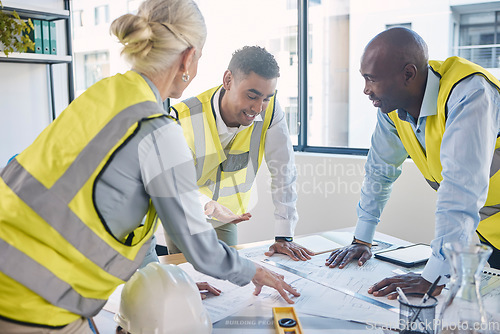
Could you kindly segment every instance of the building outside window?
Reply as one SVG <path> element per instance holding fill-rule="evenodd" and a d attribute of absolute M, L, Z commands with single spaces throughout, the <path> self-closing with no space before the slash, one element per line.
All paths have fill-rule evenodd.
<path fill-rule="evenodd" d="M 95 15 L 94 14 L 95 21 L 95 25 L 97 25 L 109 23 L 109 9 L 108 5 L 103 5 L 95 7 L 94 11 Z"/>
<path fill-rule="evenodd" d="M 83 26 L 83 10 L 76 10 L 78 11 L 73 11 L 72 16 L 73 25 L 74 29 L 78 29 L 78 28 Z"/>
<path fill-rule="evenodd" d="M 307 83 L 308 101 L 314 101 L 314 113 L 308 106 L 307 129 L 307 145 L 319 147 L 348 147 L 349 103 L 349 21 L 349 0 L 344 0 L 313 2 L 309 4 L 308 38 Z"/>
<path fill-rule="evenodd" d="M 298 103 L 297 97 L 290 97 L 286 107 L 284 109 L 286 121 L 287 122 L 292 142 L 297 143 L 298 139 L 299 124 Z"/>
<path fill-rule="evenodd" d="M 182 95 L 184 99 L 221 84 L 223 74 L 234 51 L 246 45 L 258 45 L 264 47 L 275 56 L 280 66 L 281 75 L 278 81 L 278 99 L 285 113 L 292 141 L 298 150 L 355 154 L 366 154 L 376 122 L 376 110 L 363 93 L 364 81 L 359 72 L 360 60 L 365 45 L 378 33 L 391 27 L 400 26 L 412 29 L 422 36 L 428 45 L 430 59 L 443 60 L 455 54 L 477 63 L 499 77 L 499 45 L 500 1 L 486 0 L 409 1 L 389 0 L 380 1 L 364 0 L 307 0 L 307 22 L 299 27 L 299 8 L 302 0 L 196 0 L 205 18 L 208 30 L 208 35 L 199 64 L 198 75 Z M 96 8 L 96 1 L 73 0 L 74 22 L 85 22 L 84 14 L 94 15 L 96 25 L 88 28 L 86 24 L 75 30 L 74 50 L 76 87 L 81 88 L 104 76 L 126 71 L 129 67 L 120 56 L 120 46 L 109 34 L 109 24 L 117 17 L 128 12 L 135 13 L 142 0 L 102 0 Z M 307 39 L 305 52 L 299 48 L 303 26 L 307 26 Z M 298 83 L 299 65 L 306 69 L 304 81 Z M 303 97 L 299 96 L 299 84 L 305 86 Z M 103 50 L 108 52 L 108 59 L 102 54 Z M 177 103 L 181 100 L 172 100 L 171 104 Z M 91 15 L 87 20 L 92 23 Z"/>
<path fill-rule="evenodd" d="M 462 14 L 460 17 L 458 55 L 468 59 L 486 68 L 499 68 L 500 44 L 499 36 L 500 32 L 500 11 L 494 11 L 492 12 L 487 12 L 466 14 Z"/>
<path fill-rule="evenodd" d="M 105 51 L 106 52 L 98 52 L 84 55 L 85 88 L 86 89 L 98 81 L 109 76 L 110 76 L 109 65 L 109 53 Z"/>
<path fill-rule="evenodd" d="M 411 24 L 412 23 L 397 23 L 395 24 L 388 24 L 386 25 L 386 29 L 388 29 L 396 27 L 401 27 L 409 29 L 412 29 Z"/>

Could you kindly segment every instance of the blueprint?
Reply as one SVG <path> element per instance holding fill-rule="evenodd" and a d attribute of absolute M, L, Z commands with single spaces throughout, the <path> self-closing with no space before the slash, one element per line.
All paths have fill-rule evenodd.
<path fill-rule="evenodd" d="M 370 286 L 387 277 L 408 273 L 409 271 L 418 272 L 422 270 L 423 266 L 408 269 L 373 258 L 360 267 L 355 261 L 341 269 L 325 266 L 328 253 L 313 256 L 310 261 L 294 261 L 286 255 L 278 254 L 268 257 L 264 255 L 270 245 L 239 250 L 239 254 L 258 264 L 284 276 L 285 281 L 302 293 L 298 298 L 290 295 L 300 319 L 304 319 L 308 333 L 327 333 L 330 328 L 338 328 L 340 332 L 355 333 L 367 331 L 375 333 L 387 333 L 399 327 L 399 305 L 397 300 L 390 300 L 385 297 L 375 297 L 367 292 Z M 207 282 L 223 291 L 220 296 L 208 294 L 203 303 L 214 325 L 214 333 L 253 333 L 258 329 L 258 333 L 275 333 L 272 315 L 272 307 L 289 306 L 276 290 L 264 286 L 259 296 L 254 295 L 255 286 L 251 283 L 242 287 L 233 284 L 227 281 L 219 280 L 196 271 L 189 262 L 178 265 L 196 282 Z M 481 290 L 484 304 L 494 321 L 500 321 L 500 271 L 491 270 L 482 275 Z M 116 313 L 119 307 L 121 287 L 111 296 L 105 307 L 109 312 Z M 437 317 L 448 292 L 445 288 L 438 298 Z M 377 240 L 379 250 L 397 246 Z"/>

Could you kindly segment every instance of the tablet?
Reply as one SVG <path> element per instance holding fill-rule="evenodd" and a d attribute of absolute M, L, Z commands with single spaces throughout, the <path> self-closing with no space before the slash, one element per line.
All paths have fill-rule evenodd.
<path fill-rule="evenodd" d="M 393 263 L 402 266 L 407 267 L 411 267 L 426 263 L 431 255 L 432 254 L 432 250 L 430 246 L 426 244 L 416 244 L 412 245 L 395 249 L 386 251 L 382 251 L 375 254 L 375 258 Z"/>

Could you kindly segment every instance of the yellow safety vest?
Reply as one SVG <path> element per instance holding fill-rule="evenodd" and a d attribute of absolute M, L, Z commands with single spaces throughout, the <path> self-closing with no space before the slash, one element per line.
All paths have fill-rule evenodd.
<path fill-rule="evenodd" d="M 130 71 L 101 81 L 91 87 L 79 97 L 50 125 L 45 129 L 31 145 L 8 164 L 0 174 L 0 316 L 17 321 L 52 326 L 66 325 L 82 316 L 92 316 L 98 313 L 116 287 L 128 280 L 140 265 L 148 249 L 155 228 L 154 221 L 155 210 L 150 203 L 151 214 L 144 225 L 134 230 L 132 242 L 126 245 L 124 240 L 117 240 L 107 231 L 96 210 L 93 194 L 95 182 L 113 155 L 136 131 L 142 119 L 165 116 L 158 112 L 159 108 L 154 94 L 145 80 L 136 72 Z"/>
<path fill-rule="evenodd" d="M 275 94 L 271 99 L 266 110 L 261 113 L 263 121 L 254 123 L 249 127 L 238 133 L 229 145 L 224 149 L 221 144 L 216 124 L 216 119 L 213 107 L 213 98 L 221 85 L 173 106 L 172 109 L 177 113 L 183 132 L 194 158 L 197 176 L 197 183 L 202 193 L 230 209 L 236 214 L 246 213 L 250 197 L 250 191 L 263 158 L 266 134 L 273 118 L 275 105 Z"/>
<path fill-rule="evenodd" d="M 399 136 L 405 148 L 427 181 L 433 189 L 437 190 L 443 178 L 441 174 L 442 168 L 440 160 L 440 149 L 447 116 L 447 109 L 446 104 L 453 88 L 462 80 L 473 75 L 481 75 L 494 87 L 500 92 L 500 82 L 489 73 L 479 66 L 467 60 L 457 57 L 451 57 L 444 61 L 429 61 L 430 68 L 440 76 L 440 82 L 437 105 L 437 115 L 428 116 L 426 122 L 425 137 L 426 153 L 419 143 L 409 123 L 399 119 L 397 111 L 393 111 L 388 114 L 395 125 Z M 491 243 L 495 248 L 500 249 L 500 145 L 500 138 L 497 138 L 490 174 L 489 188 L 486 202 L 479 212 L 481 220 L 477 229 L 479 236 Z"/>

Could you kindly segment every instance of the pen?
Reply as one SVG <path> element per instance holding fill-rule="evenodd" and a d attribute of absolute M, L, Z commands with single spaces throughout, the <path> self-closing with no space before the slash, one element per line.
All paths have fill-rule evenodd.
<path fill-rule="evenodd" d="M 427 301 L 430 297 L 436 288 L 439 281 L 441 277 L 442 276 L 438 276 L 431 286 L 430 286 L 428 290 L 424 295 L 421 301 L 420 306 L 421 306 L 427 302 Z"/>
<path fill-rule="evenodd" d="M 436 288 L 441 276 L 438 276 L 434 282 L 432 284 L 424 295 L 421 301 L 420 305 L 418 305 L 419 308 L 412 318 L 411 317 L 410 323 L 414 323 L 420 313 L 421 309 L 422 310 L 421 306 L 422 307 L 430 297 Z"/>
<path fill-rule="evenodd" d="M 410 305 L 410 303 L 403 291 L 400 287 L 397 287 L 396 290 L 398 294 L 402 301 L 403 301 L 407 304 Z"/>

